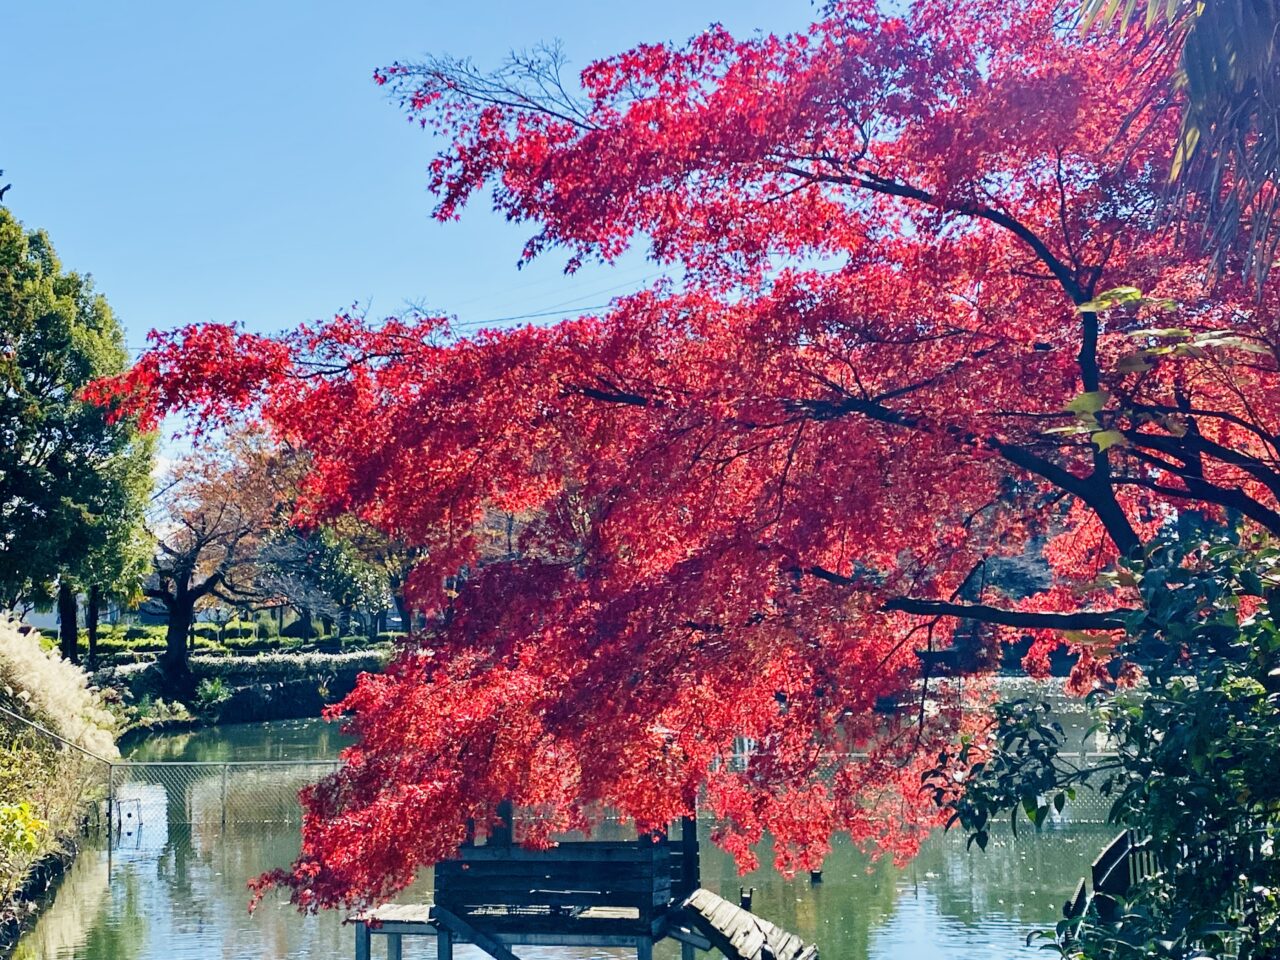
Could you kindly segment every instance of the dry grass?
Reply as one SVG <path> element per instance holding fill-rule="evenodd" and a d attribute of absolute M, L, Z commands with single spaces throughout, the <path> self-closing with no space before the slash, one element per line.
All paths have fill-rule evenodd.
<path fill-rule="evenodd" d="M 114 722 L 83 671 L 43 649 L 37 636 L 11 620 L 0 618 L 0 706 L 44 727 L 75 746 L 68 746 L 7 715 L 0 714 L 0 811 L 11 811 L 25 803 L 38 822 L 35 843 L 10 844 L 0 852 L 0 892 L 18 890 L 35 862 L 66 848 L 78 833 L 89 805 L 105 791 L 108 768 L 104 761 L 118 756 L 114 740 Z M 0 916 L 11 915 L 14 908 L 7 894 L 0 906 Z"/>

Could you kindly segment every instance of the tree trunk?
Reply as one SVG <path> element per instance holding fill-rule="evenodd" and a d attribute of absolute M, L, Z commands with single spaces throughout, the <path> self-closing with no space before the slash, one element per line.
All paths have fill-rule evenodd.
<path fill-rule="evenodd" d="M 99 586 L 92 586 L 89 592 L 88 603 L 85 613 L 85 622 L 88 644 L 88 662 L 90 669 L 96 669 L 98 656 L 98 633 L 101 596 L 101 592 Z"/>
<path fill-rule="evenodd" d="M 179 597 L 168 608 L 169 619 L 166 631 L 166 648 L 161 663 L 163 670 L 172 680 L 184 679 L 189 675 L 188 638 L 193 625 L 194 613 L 194 603 L 183 597 Z"/>
<path fill-rule="evenodd" d="M 403 594 L 401 591 L 396 591 L 393 598 L 400 621 L 401 625 L 401 630 L 406 633 L 411 632 L 410 613 Z"/>
<path fill-rule="evenodd" d="M 69 582 L 62 580 L 59 585 L 57 603 L 59 618 L 60 651 L 62 656 L 73 663 L 78 663 L 78 627 L 77 620 L 78 604 L 75 590 Z"/>
<path fill-rule="evenodd" d="M 312 639 L 314 631 L 312 613 L 309 608 L 302 608 L 300 611 L 300 616 L 302 635 L 302 639 L 307 640 Z"/>

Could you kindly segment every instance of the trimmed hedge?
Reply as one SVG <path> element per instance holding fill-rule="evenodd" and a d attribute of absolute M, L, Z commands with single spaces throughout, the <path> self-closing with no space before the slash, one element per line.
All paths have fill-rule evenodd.
<path fill-rule="evenodd" d="M 167 629 L 164 625 L 131 625 L 125 629 L 124 634 L 125 640 L 137 640 L 151 638 L 163 641 L 166 635 Z"/>
<path fill-rule="evenodd" d="M 304 677 L 329 675 L 341 672 L 380 672 L 390 659 L 391 652 L 388 648 L 364 651 L 330 654 L 316 653 L 272 654 L 250 657 L 215 658 L 199 656 L 191 657 L 191 670 L 197 678 L 233 680 L 238 682 L 299 679 Z"/>

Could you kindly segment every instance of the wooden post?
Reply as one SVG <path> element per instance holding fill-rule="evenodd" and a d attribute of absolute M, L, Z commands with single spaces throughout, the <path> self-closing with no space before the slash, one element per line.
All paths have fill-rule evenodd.
<path fill-rule="evenodd" d="M 681 960 L 696 960 L 696 949 L 691 943 L 681 943 Z"/>
<path fill-rule="evenodd" d="M 699 846 L 696 817 L 684 817 L 681 821 L 681 874 L 682 888 L 679 892 L 681 899 L 700 887 Z"/>
<path fill-rule="evenodd" d="M 514 825 L 514 807 L 512 801 L 508 799 L 501 802 L 498 806 L 497 817 L 503 821 L 503 825 L 494 828 L 487 842 L 492 845 L 500 845 L 509 846 L 513 843 Z"/>
<path fill-rule="evenodd" d="M 355 925 L 355 960 L 371 960 L 371 935 L 368 923 L 361 921 Z"/>
<path fill-rule="evenodd" d="M 437 936 L 437 956 L 438 960 L 454 960 L 453 943 L 453 938 L 451 933 L 444 929 L 439 929 Z"/>
<path fill-rule="evenodd" d="M 638 960 L 652 960 L 653 956 L 653 941 L 649 939 L 638 941 L 636 955 Z"/>
<path fill-rule="evenodd" d="M 400 933 L 392 933 L 385 936 L 387 943 L 387 960 L 402 960 L 402 938 Z"/>

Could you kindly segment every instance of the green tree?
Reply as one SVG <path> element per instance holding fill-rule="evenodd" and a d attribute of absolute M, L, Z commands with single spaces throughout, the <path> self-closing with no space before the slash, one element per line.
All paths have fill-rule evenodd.
<path fill-rule="evenodd" d="M 122 331 L 104 297 L 96 293 L 89 277 L 64 270 L 46 233 L 26 231 L 7 209 L 0 207 L 0 605 L 49 602 L 56 591 L 63 622 L 62 648 L 67 658 L 77 658 L 77 596 L 86 592 L 95 602 L 109 596 L 127 597 L 135 592 L 149 552 L 143 523 L 152 459 L 152 443 L 127 418 L 112 422 L 104 409 L 81 400 L 80 389 L 97 378 L 123 371 L 129 364 Z M 89 621 L 93 626 L 97 608 L 90 603 Z"/>
<path fill-rule="evenodd" d="M 1242 960 L 1280 955 L 1280 780 L 1274 775 L 1280 763 L 1280 548 L 1270 541 L 1242 542 L 1187 530 L 1151 549 L 1143 563 L 1126 572 L 1141 589 L 1146 605 L 1130 616 L 1124 638 L 1115 647 L 1111 673 L 1122 676 L 1140 666 L 1143 682 L 1135 687 L 1103 686 L 1090 696 L 1100 726 L 1114 746 L 1115 758 L 1083 766 L 1045 703 L 1022 700 L 999 705 L 989 736 L 969 741 L 943 760 L 929 778 L 937 797 L 980 846 L 986 846 L 993 817 L 1028 818 L 1038 827 L 1081 788 L 1097 788 L 1113 800 L 1109 819 L 1129 829 L 1155 858 L 1156 870 L 1132 886 L 1115 910 L 1098 903 L 1058 926 L 1053 939 L 1064 955 L 1089 960 L 1234 956 Z M 1093 639 L 1095 648 L 1116 641 L 1101 635 Z"/>
<path fill-rule="evenodd" d="M 277 534 L 263 549 L 261 581 L 266 589 L 282 595 L 306 617 L 316 614 L 328 623 L 336 621 L 340 633 L 348 633 L 353 619 L 359 619 L 368 633 L 376 632 L 377 617 L 391 602 L 389 574 L 380 556 L 367 553 L 360 539 L 344 535 L 330 526 L 311 530 L 288 527 Z"/>

